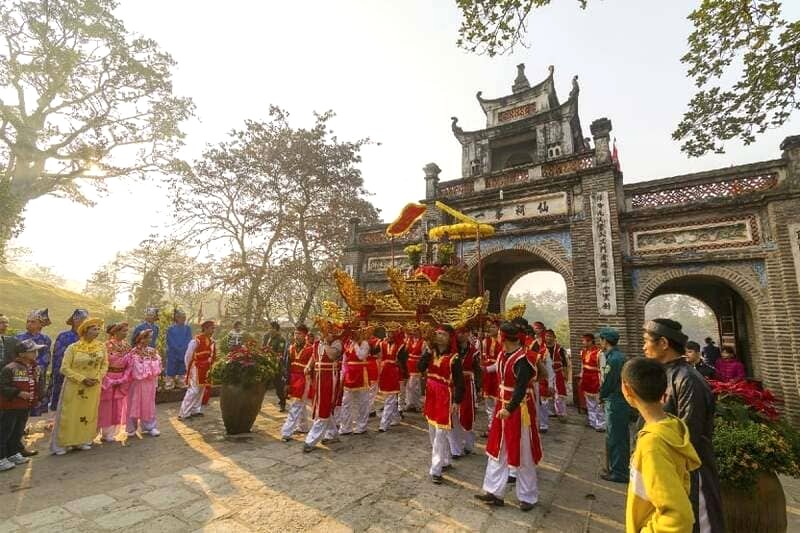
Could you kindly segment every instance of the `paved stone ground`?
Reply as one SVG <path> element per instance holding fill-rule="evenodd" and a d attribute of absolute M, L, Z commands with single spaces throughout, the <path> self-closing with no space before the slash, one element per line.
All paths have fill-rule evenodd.
<path fill-rule="evenodd" d="M 240 439 L 226 439 L 215 399 L 204 416 L 185 423 L 176 420 L 177 403 L 159 405 L 160 438 L 132 439 L 124 444 L 98 444 L 93 450 L 60 457 L 46 455 L 47 431 L 34 432 L 30 442 L 42 452 L 31 463 L 0 475 L 0 533 L 11 531 L 178 531 L 401 531 L 406 530 L 453 531 L 467 530 L 496 531 L 520 530 L 550 532 L 618 531 L 623 529 L 625 486 L 603 482 L 596 476 L 603 457 L 603 436 L 584 427 L 581 415 L 573 414 L 565 425 L 555 422 L 543 439 L 545 458 L 539 467 L 540 505 L 529 513 L 520 512 L 513 494 L 506 495 L 506 508 L 490 509 L 472 498 L 480 489 L 486 459 L 482 452 L 458 461 L 441 486 L 432 485 L 427 476 L 430 455 L 427 429 L 420 414 L 408 414 L 404 422 L 387 433 L 377 433 L 374 418 L 367 435 L 344 437 L 341 442 L 303 455 L 300 439 L 286 445 L 278 439 L 283 417 L 274 405 L 274 397 L 268 395 L 252 434 Z M 800 491 L 786 491 L 797 514 Z M 483 452 L 484 439 L 479 439 L 479 451 Z"/>

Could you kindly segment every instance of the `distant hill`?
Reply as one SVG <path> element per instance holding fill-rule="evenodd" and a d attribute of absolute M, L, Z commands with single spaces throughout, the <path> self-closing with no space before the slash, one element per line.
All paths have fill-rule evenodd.
<path fill-rule="evenodd" d="M 65 321 L 76 308 L 86 308 L 91 315 L 114 321 L 122 319 L 122 314 L 101 303 L 89 297 L 38 281 L 23 277 L 0 268 L 0 314 L 4 314 L 9 317 L 11 329 L 20 330 L 24 329 L 27 315 L 31 309 L 48 308 L 50 318 L 53 324 L 45 328 L 44 332 L 52 337 L 66 328 Z"/>

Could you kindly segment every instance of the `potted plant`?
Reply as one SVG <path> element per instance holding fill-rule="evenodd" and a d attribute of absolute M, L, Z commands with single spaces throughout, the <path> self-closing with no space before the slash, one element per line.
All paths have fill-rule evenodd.
<path fill-rule="evenodd" d="M 713 442 L 719 473 L 726 528 L 730 533 L 747 532 L 785 532 L 787 528 L 786 505 L 785 495 L 777 473 L 800 478 L 800 433 L 790 425 L 781 419 L 776 407 L 777 400 L 769 390 L 762 389 L 758 383 L 744 380 L 736 382 L 709 382 L 717 398 L 717 416 Z"/>
<path fill-rule="evenodd" d="M 244 346 L 237 347 L 216 363 L 211 369 L 210 376 L 213 383 L 221 385 L 220 407 L 226 432 L 231 435 L 249 432 L 260 410 L 266 390 L 266 385 L 274 376 L 274 366 L 267 357 L 257 352 L 254 341 L 250 341 Z"/>
<path fill-rule="evenodd" d="M 455 251 L 454 245 L 450 241 L 439 243 L 437 247 L 437 263 L 440 265 L 450 265 L 452 261 Z"/>
<path fill-rule="evenodd" d="M 416 269 L 420 264 L 421 257 L 423 250 L 423 245 L 418 243 L 409 245 L 404 248 L 404 252 L 407 256 L 412 269 Z"/>

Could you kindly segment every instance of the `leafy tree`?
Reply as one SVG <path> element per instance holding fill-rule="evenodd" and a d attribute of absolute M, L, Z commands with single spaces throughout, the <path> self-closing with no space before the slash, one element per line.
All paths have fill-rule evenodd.
<path fill-rule="evenodd" d="M 568 307 L 566 293 L 550 290 L 546 290 L 538 293 L 528 292 L 509 295 L 506 300 L 506 306 L 509 307 L 522 303 L 526 304 L 525 318 L 531 323 L 534 321 L 539 321 L 555 331 L 558 324 L 563 321 L 568 322 Z"/>
<path fill-rule="evenodd" d="M 86 282 L 83 293 L 109 306 L 113 306 L 118 294 L 118 287 L 117 272 L 113 263 L 102 267 L 94 272 Z"/>
<path fill-rule="evenodd" d="M 366 192 L 357 165 L 360 161 L 360 149 L 369 140 L 341 141 L 327 127 L 333 113 L 316 114 L 313 128 L 295 128 L 289 122 L 289 113 L 272 105 L 267 121 L 246 121 L 243 129 L 232 131 L 229 139 L 208 149 L 192 168 L 187 168 L 173 181 L 176 209 L 181 215 L 178 225 L 199 246 L 222 246 L 226 249 L 220 281 L 230 299 L 227 313 L 241 319 L 249 329 L 267 317 L 281 316 L 285 311 L 297 321 L 305 320 L 333 267 L 340 260 L 346 240 L 348 218 L 356 215 L 367 223 L 377 222 L 377 211 L 365 200 Z M 291 312 L 285 309 L 287 299 L 292 301 Z"/>
<path fill-rule="evenodd" d="M 90 206 L 93 202 L 85 185 L 103 192 L 108 179 L 121 176 L 142 177 L 173 166 L 175 153 L 182 143 L 183 135 L 178 125 L 195 113 L 191 100 L 173 95 L 171 74 L 175 61 L 152 40 L 131 33 L 112 13 L 117 4 L 114 0 L 16 0 L 0 3 L 0 142 L 0 202 L 4 207 L 4 215 L 0 221 L 0 257 L 8 239 L 19 231 L 23 210 L 29 201 L 48 194 L 66 198 Z"/>
<path fill-rule="evenodd" d="M 673 134 L 673 139 L 683 142 L 681 150 L 691 157 L 698 157 L 710 152 L 723 153 L 725 140 L 738 139 L 747 144 L 754 142 L 757 134 L 783 125 L 794 111 L 800 108 L 798 86 L 800 79 L 800 21 L 787 21 L 782 15 L 782 3 L 775 0 L 701 0 L 700 5 L 687 16 L 694 26 L 688 40 L 689 51 L 681 58 L 699 91 L 690 100 L 687 111 Z M 455 0 L 462 16 L 458 45 L 472 52 L 493 55 L 506 53 L 525 40 L 527 16 L 536 9 L 550 4 L 552 0 Z M 589 0 L 577 0 L 579 7 L 585 8 Z"/>
<path fill-rule="evenodd" d="M 692 297 L 678 294 L 667 294 L 652 299 L 645 308 L 645 319 L 662 318 L 668 318 L 681 322 L 683 331 L 690 339 L 700 343 L 707 337 L 712 337 L 718 341 L 718 327 L 716 318 L 712 310 L 702 302 Z"/>

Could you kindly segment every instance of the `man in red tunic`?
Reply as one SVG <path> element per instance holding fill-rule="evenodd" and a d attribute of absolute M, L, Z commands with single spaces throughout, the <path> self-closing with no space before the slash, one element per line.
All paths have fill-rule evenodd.
<path fill-rule="evenodd" d="M 335 439 L 338 432 L 335 415 L 338 392 L 338 363 L 343 351 L 343 344 L 335 335 L 340 332 L 334 330 L 334 325 L 330 324 L 328 330 L 323 333 L 323 340 L 313 343 L 312 357 L 309 365 L 306 369 L 306 379 L 311 380 L 312 376 L 315 384 L 315 391 L 313 403 L 313 424 L 306 437 L 303 452 L 311 452 L 320 441 Z"/>
<path fill-rule="evenodd" d="M 538 361 L 542 362 L 546 371 L 538 374 L 538 384 L 534 392 L 536 400 L 539 429 L 540 433 L 546 433 L 549 428 L 549 412 L 548 403 L 552 396 L 554 388 L 554 377 L 553 360 L 547 349 L 545 334 L 546 328 L 542 322 L 534 322 L 532 340 L 529 350 L 535 353 Z"/>
<path fill-rule="evenodd" d="M 496 371 L 489 372 L 488 369 L 494 366 L 500 353 L 503 348 L 498 338 L 498 324 L 495 320 L 487 324 L 487 328 L 486 337 L 482 340 L 482 345 L 480 361 L 481 369 L 481 390 L 484 401 L 486 414 L 488 418 L 488 428 L 490 428 L 494 417 L 495 405 L 496 401 L 499 396 L 499 385 Z M 482 436 L 486 437 L 487 433 Z"/>
<path fill-rule="evenodd" d="M 452 429 L 449 435 L 451 454 L 454 459 L 458 459 L 465 455 L 471 454 L 474 448 L 475 438 L 473 427 L 475 416 L 475 379 L 476 375 L 480 376 L 480 355 L 477 349 L 473 338 L 468 329 L 462 328 L 456 331 L 458 347 L 458 353 L 461 363 L 464 392 L 463 399 L 460 403 L 459 410 L 452 418 Z"/>
<path fill-rule="evenodd" d="M 216 346 L 213 336 L 216 326 L 214 320 L 207 320 L 201 324 L 201 333 L 194 338 L 188 345 L 185 357 L 187 372 L 186 382 L 188 386 L 179 411 L 179 419 L 183 420 L 195 416 L 202 416 L 202 406 L 207 404 L 210 393 L 210 382 L 208 378 L 208 373 L 216 357 Z"/>
<path fill-rule="evenodd" d="M 370 348 L 369 354 L 367 358 L 367 369 L 369 381 L 368 406 L 369 417 L 377 417 L 377 412 L 375 406 L 375 402 L 378 392 L 379 365 L 380 349 L 380 343 L 382 339 L 374 335 L 368 341 Z M 381 334 L 385 336 L 385 330 Z"/>
<path fill-rule="evenodd" d="M 361 434 L 366 434 L 369 414 L 369 380 L 367 359 L 370 349 L 365 333 L 361 331 L 354 331 L 354 337 L 345 341 L 343 347 L 342 373 L 343 385 L 343 395 L 340 419 L 340 435 Z"/>
<path fill-rule="evenodd" d="M 401 330 L 387 336 L 380 344 L 379 381 L 378 379 L 379 392 L 384 396 L 384 405 L 379 428 L 379 432 L 385 432 L 392 426 L 397 425 L 401 419 L 399 404 L 399 396 L 401 385 L 402 362 L 405 357 L 406 352 L 405 337 Z"/>
<path fill-rule="evenodd" d="M 449 439 L 453 417 L 458 416 L 460 404 L 464 395 L 462 367 L 458 354 L 454 329 L 448 325 L 442 325 L 434 333 L 433 347 L 425 352 L 418 365 L 419 372 L 427 372 L 424 413 L 429 425 L 429 434 L 432 447 L 431 467 L 429 473 L 434 484 L 443 483 L 442 472 L 451 465 L 451 453 Z"/>
<path fill-rule="evenodd" d="M 486 447 L 488 458 L 483 485 L 484 493 L 474 497 L 490 505 L 504 506 L 504 495 L 511 468 L 516 470 L 516 494 L 522 511 L 530 511 L 538 503 L 538 484 L 535 466 L 542 459 L 542 453 L 536 418 L 537 409 L 534 391 L 538 373 L 545 370 L 535 354 L 522 347 L 519 338 L 520 332 L 517 325 L 507 322 L 501 325 L 501 332 L 504 338 L 504 349 L 497 363 L 497 370 L 500 383 L 500 402 L 496 405 L 495 421 L 492 425 Z"/>
<path fill-rule="evenodd" d="M 548 356 L 553 366 L 553 373 L 552 386 L 550 397 L 546 399 L 546 409 L 548 414 L 553 413 L 558 417 L 559 421 L 566 422 L 566 403 L 567 391 L 566 384 L 571 381 L 572 371 L 570 362 L 563 347 L 558 343 L 555 332 L 550 328 L 545 331 L 545 344 Z"/>
<path fill-rule="evenodd" d="M 283 441 L 287 443 L 295 432 L 306 432 L 308 428 L 308 417 L 307 402 L 314 397 L 314 390 L 312 386 L 312 380 L 307 378 L 306 370 L 310 367 L 313 354 L 313 345 L 309 336 L 308 327 L 304 324 L 298 324 L 295 329 L 294 340 L 288 350 L 288 358 L 289 374 L 287 395 L 292 402 L 289 408 L 286 419 L 281 431 Z"/>
<path fill-rule="evenodd" d="M 595 344 L 595 336 L 591 333 L 587 333 L 582 336 L 582 343 L 581 358 L 582 366 L 580 380 L 580 390 L 585 399 L 588 419 L 587 424 L 594 429 L 599 432 L 605 431 L 605 418 L 603 409 L 599 403 L 599 393 L 601 378 L 600 349 Z"/>
<path fill-rule="evenodd" d="M 425 340 L 419 336 L 418 331 L 412 331 L 408 336 L 407 344 L 408 360 L 407 364 L 408 376 L 408 380 L 406 388 L 406 402 L 403 410 L 410 412 L 417 412 L 421 410 L 422 385 L 422 374 L 418 368 L 418 364 L 421 359 L 425 346 Z"/>

